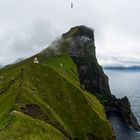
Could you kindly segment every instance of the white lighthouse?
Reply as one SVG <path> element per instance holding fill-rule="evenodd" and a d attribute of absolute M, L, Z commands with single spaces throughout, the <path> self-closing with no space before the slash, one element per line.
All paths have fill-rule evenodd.
<path fill-rule="evenodd" d="M 34 64 L 38 64 L 39 62 L 36 56 L 34 59 Z"/>

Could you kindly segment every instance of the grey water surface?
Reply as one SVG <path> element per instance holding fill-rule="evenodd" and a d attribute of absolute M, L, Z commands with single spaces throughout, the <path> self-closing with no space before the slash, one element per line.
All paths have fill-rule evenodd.
<path fill-rule="evenodd" d="M 112 94 L 119 98 L 124 97 L 122 96 L 127 96 L 129 99 L 130 100 L 132 109 L 140 124 L 140 71 L 134 70 L 105 70 L 106 75 L 109 77 L 109 82 Z M 116 136 L 117 140 L 140 140 L 140 132 L 137 132 L 131 128 L 126 126 L 119 116 L 119 115 L 115 113 L 112 113 L 108 115 L 108 117 L 112 124 L 115 131 Z"/>

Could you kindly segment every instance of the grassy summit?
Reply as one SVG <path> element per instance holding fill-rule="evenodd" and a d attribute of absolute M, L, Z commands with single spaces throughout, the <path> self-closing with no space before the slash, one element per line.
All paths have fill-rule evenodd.
<path fill-rule="evenodd" d="M 99 140 L 112 140 L 113 135 L 112 128 L 105 115 L 103 106 L 99 102 L 94 95 L 82 89 L 80 85 L 76 66 L 70 56 L 65 49 L 68 43 L 64 42 L 59 44 L 65 51 L 56 55 L 52 54 L 46 57 L 46 53 L 52 53 L 51 48 L 48 48 L 45 53 L 40 53 L 34 56 L 16 64 L 10 65 L 1 69 L 0 70 L 0 140 L 71 140 L 69 139 L 78 140 L 87 140 L 92 138 Z M 35 56 L 38 59 L 39 63 L 34 63 Z"/>

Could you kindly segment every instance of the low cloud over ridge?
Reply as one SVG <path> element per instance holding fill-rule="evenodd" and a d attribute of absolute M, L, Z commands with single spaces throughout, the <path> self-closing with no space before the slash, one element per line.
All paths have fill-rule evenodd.
<path fill-rule="evenodd" d="M 34 54 L 38 52 L 48 45 L 52 41 L 63 33 L 67 31 L 70 27 L 78 25 L 86 25 L 92 27 L 95 31 L 95 35 L 97 54 L 99 61 L 102 65 L 122 65 L 126 66 L 130 65 L 139 65 L 140 61 L 139 55 L 140 53 L 140 27 L 139 29 L 140 21 L 140 15 L 138 14 L 140 11 L 139 4 L 140 6 L 140 0 L 105 0 L 93 0 L 95 1 L 87 0 L 73 0 L 74 8 L 71 10 L 70 5 L 71 1 L 62 0 L 58 1 L 54 0 L 29 0 L 31 1 L 25 0 L 13 0 L 15 1 L 3 0 L 5 1 L 0 0 L 0 52 L 0 64 L 7 64 L 12 62 L 19 58 L 27 57 Z"/>

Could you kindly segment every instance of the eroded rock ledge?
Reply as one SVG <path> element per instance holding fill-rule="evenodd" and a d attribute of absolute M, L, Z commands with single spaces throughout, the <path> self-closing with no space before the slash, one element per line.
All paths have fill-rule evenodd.
<path fill-rule="evenodd" d="M 108 78 L 104 73 L 102 67 L 98 64 L 96 56 L 94 38 L 94 32 L 92 29 L 85 26 L 79 26 L 72 28 L 66 33 L 61 36 L 65 39 L 68 39 L 70 43 L 69 45 L 70 47 L 70 53 L 72 58 L 76 64 L 78 69 L 79 77 L 81 85 L 81 88 L 86 90 L 94 94 L 101 102 L 104 105 L 106 112 L 114 111 L 118 111 L 121 115 L 125 122 L 132 127 L 137 130 L 140 130 L 140 127 L 137 120 L 132 111 L 130 103 L 127 97 L 121 98 L 123 99 L 118 99 L 114 96 L 111 94 L 108 82 Z"/>

